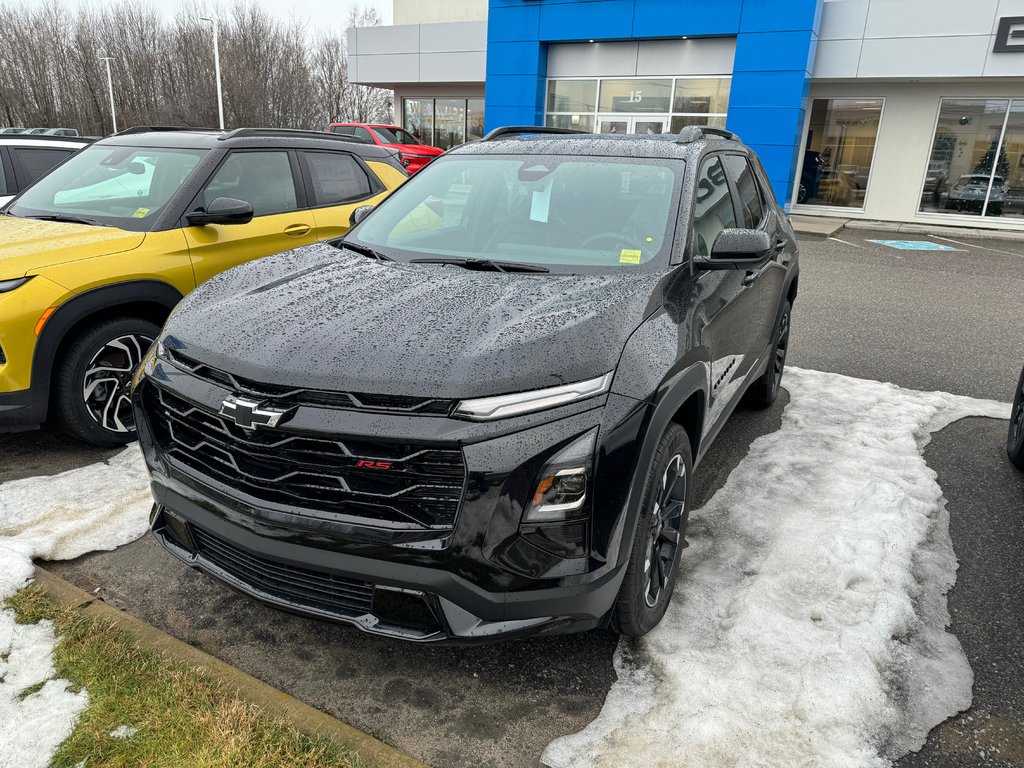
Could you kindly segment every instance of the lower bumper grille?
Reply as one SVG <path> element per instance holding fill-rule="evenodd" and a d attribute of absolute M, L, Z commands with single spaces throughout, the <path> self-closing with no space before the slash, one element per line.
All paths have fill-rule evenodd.
<path fill-rule="evenodd" d="M 273 561 L 248 553 L 193 526 L 189 529 L 199 556 L 235 580 L 276 599 L 304 608 L 313 608 L 333 615 L 358 616 L 372 613 L 374 586 L 369 583 Z"/>

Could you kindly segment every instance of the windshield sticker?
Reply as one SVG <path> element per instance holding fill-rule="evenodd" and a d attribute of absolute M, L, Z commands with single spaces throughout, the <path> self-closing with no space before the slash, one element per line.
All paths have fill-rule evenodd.
<path fill-rule="evenodd" d="M 135 218 L 144 218 L 149 212 L 148 208 L 141 207 L 136 209 L 132 216 Z"/>
<path fill-rule="evenodd" d="M 642 251 L 634 249 L 621 249 L 618 262 L 626 264 L 639 264 L 641 260 Z"/>
<path fill-rule="evenodd" d="M 532 199 L 530 215 L 530 219 L 537 222 L 544 223 L 548 222 L 552 184 L 550 179 L 543 189 L 532 192 Z"/>

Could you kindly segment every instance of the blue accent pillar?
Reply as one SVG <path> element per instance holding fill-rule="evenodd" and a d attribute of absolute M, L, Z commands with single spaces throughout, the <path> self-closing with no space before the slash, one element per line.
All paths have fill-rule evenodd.
<path fill-rule="evenodd" d="M 744 0 L 736 49 L 727 125 L 758 153 L 765 167 L 777 198 L 786 206 L 791 200 L 794 180 L 799 168 L 799 153 L 821 17 L 822 0 Z"/>
<path fill-rule="evenodd" d="M 549 43 L 621 40 L 677 39 L 682 36 L 736 36 L 737 41 L 727 125 L 760 154 L 776 194 L 783 204 L 788 203 L 799 164 L 798 154 L 818 36 L 823 0 L 489 0 L 485 126 L 488 131 L 503 125 L 541 125 L 544 119 L 547 52 Z"/>

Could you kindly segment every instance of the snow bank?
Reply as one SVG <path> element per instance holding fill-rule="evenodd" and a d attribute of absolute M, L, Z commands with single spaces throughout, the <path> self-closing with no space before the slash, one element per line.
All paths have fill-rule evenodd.
<path fill-rule="evenodd" d="M 931 727 L 971 705 L 972 671 L 956 637 L 944 631 L 949 619 L 945 594 L 955 581 L 956 566 L 941 489 L 921 455 L 931 433 L 966 415 L 1009 418 L 1009 405 L 937 393 L 924 393 L 838 375 L 788 369 L 784 385 L 791 395 L 780 431 L 759 438 L 711 501 L 692 515 L 679 586 L 662 624 L 639 642 L 621 641 L 614 661 L 618 676 L 597 719 L 579 733 L 551 743 L 542 760 L 551 767 L 623 766 L 725 768 L 809 767 L 876 768 L 920 747 Z"/>
<path fill-rule="evenodd" d="M 27 584 L 33 576 L 32 558 L 70 559 L 94 550 L 111 549 L 140 537 L 146 530 L 151 499 L 145 466 L 137 446 L 132 446 L 108 461 L 52 476 L 32 478 L 0 484 L 0 602 Z M 56 679 L 51 657 L 56 641 L 50 621 L 31 625 L 15 625 L 13 610 L 0 610 L 0 768 L 44 768 L 61 742 L 70 734 L 79 715 L 89 704 L 86 691 L 68 691 L 68 681 Z"/>

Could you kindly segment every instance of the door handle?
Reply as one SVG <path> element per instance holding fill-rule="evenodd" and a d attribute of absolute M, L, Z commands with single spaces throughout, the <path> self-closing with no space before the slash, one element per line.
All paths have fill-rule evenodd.
<path fill-rule="evenodd" d="M 304 235 L 311 231 L 311 227 L 306 224 L 294 224 L 284 228 L 284 233 L 289 236 L 296 237 Z"/>

